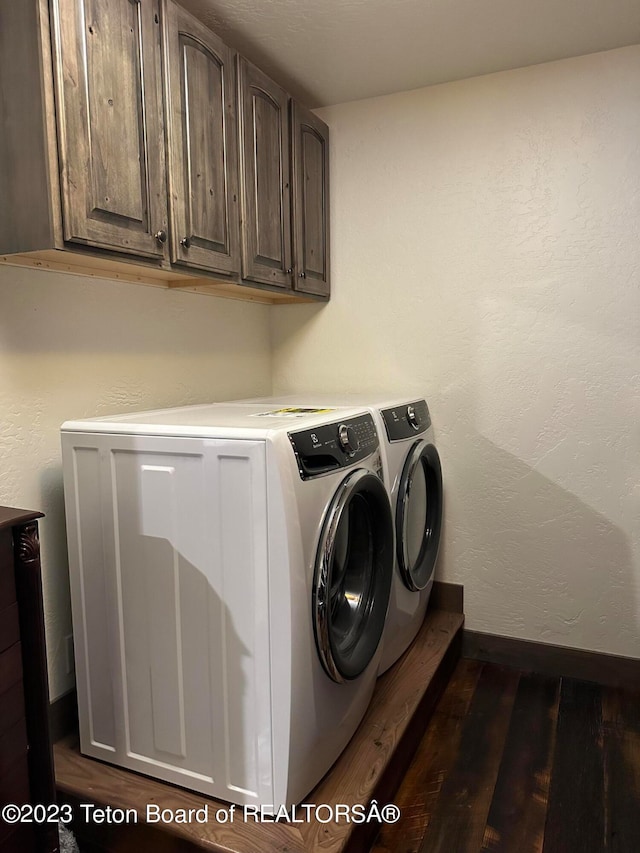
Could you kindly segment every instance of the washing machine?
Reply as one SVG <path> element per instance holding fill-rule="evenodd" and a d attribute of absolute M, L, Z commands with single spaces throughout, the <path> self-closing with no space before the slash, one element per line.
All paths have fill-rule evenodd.
<path fill-rule="evenodd" d="M 383 480 L 379 437 L 371 413 L 360 408 L 338 410 L 255 405 L 189 407 L 64 423 L 61 429 L 80 727 L 82 753 L 234 803 L 279 807 L 300 802 L 324 775 L 352 737 L 371 699 L 382 655 L 381 638 L 391 590 L 393 566 L 393 516 Z"/>
<path fill-rule="evenodd" d="M 441 464 L 427 402 L 423 399 L 375 396 L 297 395 L 262 398 L 262 404 L 289 406 L 302 405 L 365 406 L 372 414 L 382 441 L 383 477 L 387 486 L 394 517 L 395 537 L 394 575 L 388 613 L 383 638 L 383 648 L 379 673 L 383 673 L 399 659 L 412 643 L 424 620 L 433 581 L 441 534 L 443 505 L 443 485 Z"/>

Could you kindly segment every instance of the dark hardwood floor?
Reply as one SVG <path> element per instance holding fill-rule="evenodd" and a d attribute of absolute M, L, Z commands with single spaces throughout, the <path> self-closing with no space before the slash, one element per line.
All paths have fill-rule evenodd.
<path fill-rule="evenodd" d="M 384 827 L 370 853 L 476 853 L 480 851 L 503 851 L 507 853 L 640 853 L 640 691 L 627 691 L 574 680 L 545 677 L 473 660 L 461 659 L 435 711 L 394 801 L 403 813 L 398 823 Z"/>

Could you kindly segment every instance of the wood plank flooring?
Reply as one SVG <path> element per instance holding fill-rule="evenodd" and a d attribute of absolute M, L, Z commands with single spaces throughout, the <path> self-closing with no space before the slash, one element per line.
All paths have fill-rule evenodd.
<path fill-rule="evenodd" d="M 640 691 L 616 689 L 579 681 L 541 676 L 463 658 L 456 667 L 394 800 L 403 814 L 397 824 L 384 826 L 370 853 L 609 853 L 638 853 L 640 849 Z"/>

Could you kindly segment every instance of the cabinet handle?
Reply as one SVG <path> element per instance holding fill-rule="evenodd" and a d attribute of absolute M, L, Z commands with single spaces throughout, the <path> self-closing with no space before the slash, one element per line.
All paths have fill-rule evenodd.
<path fill-rule="evenodd" d="M 307 278 L 306 277 L 306 273 L 305 271 L 301 271 L 299 274 L 299 277 L 303 279 Z"/>
<path fill-rule="evenodd" d="M 289 275 L 291 275 L 293 271 L 293 269 L 291 268 L 287 268 L 286 270 L 286 274 Z"/>
<path fill-rule="evenodd" d="M 167 239 L 167 235 L 166 231 L 162 230 L 160 230 L 154 234 L 155 238 L 160 244 L 164 244 L 165 243 Z"/>
<path fill-rule="evenodd" d="M 187 237 L 183 237 L 180 241 L 181 246 L 185 249 L 189 249 L 191 245 L 191 240 Z"/>

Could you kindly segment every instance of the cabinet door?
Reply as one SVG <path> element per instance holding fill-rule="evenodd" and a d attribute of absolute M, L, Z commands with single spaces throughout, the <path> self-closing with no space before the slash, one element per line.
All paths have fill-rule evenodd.
<path fill-rule="evenodd" d="M 297 291 L 328 296 L 330 292 L 329 269 L 329 130 L 325 123 L 308 110 L 292 101 L 292 160 L 293 182 L 293 225 L 295 269 L 294 287 Z"/>
<path fill-rule="evenodd" d="M 166 251 L 167 225 L 163 110 L 162 106 L 159 16 L 158 0 L 52 0 L 59 146 L 62 180 L 62 201 L 65 240 L 147 257 L 163 257 Z"/>
<path fill-rule="evenodd" d="M 238 58 L 238 79 L 240 122 L 241 229 L 242 275 L 244 279 L 289 288 L 292 284 L 290 216 L 290 173 L 288 95 L 264 74 L 244 59 Z"/>
<path fill-rule="evenodd" d="M 169 106 L 168 128 L 171 231 L 171 260 L 176 263 L 228 274 L 239 272 L 239 232 L 238 171 L 233 53 L 221 40 L 189 14 L 169 0 L 165 8 L 166 102 Z"/>

